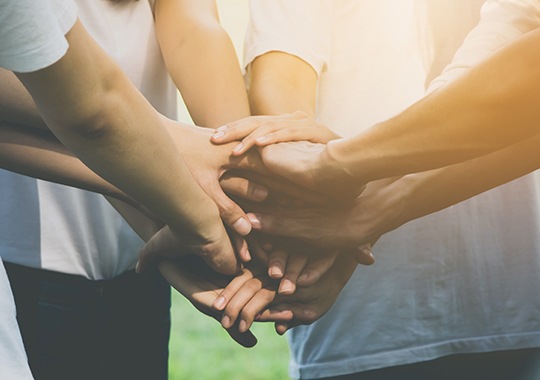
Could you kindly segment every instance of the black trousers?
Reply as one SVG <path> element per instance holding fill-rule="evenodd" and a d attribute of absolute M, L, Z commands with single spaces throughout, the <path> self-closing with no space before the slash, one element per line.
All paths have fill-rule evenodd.
<path fill-rule="evenodd" d="M 111 280 L 93 281 L 77 276 L 29 268 L 4 262 L 12 288 L 17 310 L 17 317 L 31 369 L 36 380 L 140 380 L 166 380 L 168 375 L 168 345 L 170 330 L 170 287 L 157 271 L 137 276 L 133 271 L 125 273 Z"/>

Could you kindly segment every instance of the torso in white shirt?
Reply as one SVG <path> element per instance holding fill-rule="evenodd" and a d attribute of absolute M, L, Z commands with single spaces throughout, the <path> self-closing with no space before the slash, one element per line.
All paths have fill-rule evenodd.
<path fill-rule="evenodd" d="M 101 195 L 26 177 L 0 170 L 0 180 L 2 184 L 2 196 L 0 200 L 0 253 L 5 261 L 38 268 L 79 275 L 92 279 L 112 278 L 134 267 L 142 242 L 131 229 Z M 172 118 L 176 118 L 176 90 L 168 75 L 160 53 L 154 30 L 152 11 L 148 0 L 118 4 L 111 1 L 91 1 L 77 0 L 79 18 L 93 37 L 119 64 L 134 83 L 158 111 Z"/>
<path fill-rule="evenodd" d="M 409 223 L 383 237 L 373 249 L 378 263 L 371 267 L 359 267 L 330 311 L 313 325 L 296 327 L 289 334 L 291 353 L 290 371 L 293 377 L 309 378 L 328 377 L 423 361 L 450 354 L 513 349 L 540 346 L 540 299 L 537 295 L 540 281 L 540 180 L 534 173 L 440 212 Z M 266 51 L 281 50 L 283 36 L 288 36 L 288 52 L 306 60 L 319 72 L 318 117 L 324 123 L 344 135 L 350 135 L 396 113 L 422 96 L 429 62 L 421 45 L 425 40 L 415 7 L 425 5 L 425 1 L 387 1 L 328 1 L 319 9 L 309 0 L 254 2 L 252 6 L 257 23 L 253 29 L 268 38 L 259 40 L 247 38 L 247 62 Z M 304 22 L 290 23 L 279 11 L 294 6 L 304 9 L 304 13 L 320 11 L 318 27 L 306 35 L 307 43 L 294 45 L 294 39 L 303 34 L 294 29 Z M 441 15 L 442 31 L 451 32 L 453 28 L 471 28 L 474 17 L 456 11 Z M 326 46 L 315 52 L 309 39 L 322 41 Z M 470 2 L 453 1 L 454 7 L 470 7 Z M 329 43 L 325 34 L 329 29 L 332 37 Z M 306 19 L 318 17 L 307 14 Z M 264 34 L 265 28 L 274 32 Z"/>

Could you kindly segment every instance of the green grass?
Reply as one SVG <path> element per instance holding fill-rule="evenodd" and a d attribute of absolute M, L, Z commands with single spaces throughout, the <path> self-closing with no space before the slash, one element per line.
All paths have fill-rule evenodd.
<path fill-rule="evenodd" d="M 190 303 L 177 293 L 173 291 L 172 324 L 169 367 L 169 380 L 279 380 L 288 379 L 287 370 L 289 352 L 286 339 L 276 334 L 272 324 L 257 324 L 251 329 L 258 339 L 258 344 L 253 348 L 247 349 L 236 344 L 220 326 L 218 322 L 198 312 Z"/>

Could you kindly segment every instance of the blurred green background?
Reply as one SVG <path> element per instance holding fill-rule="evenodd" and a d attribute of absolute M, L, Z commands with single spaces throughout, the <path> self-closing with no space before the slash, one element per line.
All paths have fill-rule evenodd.
<path fill-rule="evenodd" d="M 243 348 L 233 341 L 215 320 L 200 313 L 184 298 L 173 290 L 172 326 L 170 348 L 169 371 L 169 380 L 279 380 L 288 379 L 287 370 L 289 353 L 286 338 L 275 333 L 273 325 L 260 323 L 255 325 L 252 331 L 258 338 L 258 344 L 250 349 Z"/>

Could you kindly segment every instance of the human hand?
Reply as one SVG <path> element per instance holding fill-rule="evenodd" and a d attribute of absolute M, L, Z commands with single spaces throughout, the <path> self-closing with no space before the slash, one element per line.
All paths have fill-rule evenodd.
<path fill-rule="evenodd" d="M 294 113 L 277 116 L 254 116 L 230 123 L 218 128 L 212 136 L 212 141 L 217 144 L 222 144 L 242 140 L 233 150 L 232 154 L 236 156 L 242 155 L 254 146 L 261 147 L 281 142 L 300 141 L 307 141 L 315 143 L 325 143 L 341 137 L 328 128 L 318 122 L 307 114 L 299 111 Z"/>
<path fill-rule="evenodd" d="M 227 274 L 234 274 L 238 272 L 240 267 L 228 235 L 220 220 L 220 225 L 213 229 L 215 235 L 211 235 L 205 240 L 201 240 L 200 236 L 194 236 L 190 230 L 175 232 L 167 224 L 154 234 L 145 244 L 140 251 L 136 269 L 138 273 L 143 271 L 155 261 L 161 258 L 175 259 L 184 256 L 193 255 L 200 256 L 211 268 L 220 273 Z M 243 248 L 245 243 L 242 238 L 240 243 L 236 242 L 243 250 L 247 252 L 247 248 Z"/>
<path fill-rule="evenodd" d="M 262 147 L 262 155 L 265 165 L 273 172 L 308 189 L 327 195 L 335 199 L 350 199 L 359 194 L 364 184 L 357 181 L 334 157 L 326 145 L 320 145 L 340 137 L 301 111 L 296 113 L 277 116 L 258 116 L 250 117 L 228 124 L 216 131 L 212 137 L 213 141 L 217 143 L 229 142 L 235 139 L 246 138 L 234 148 L 233 155 L 238 156 L 242 155 L 255 145 Z M 285 141 L 298 141 L 293 143 Z"/>
<path fill-rule="evenodd" d="M 250 312 L 250 308 L 256 308 L 258 312 L 265 309 L 265 305 L 269 304 L 273 300 L 277 294 L 278 281 L 271 279 L 266 273 L 266 268 L 255 260 L 244 267 L 241 273 L 234 278 L 221 292 L 219 296 L 213 304 L 213 308 L 223 313 L 221 322 L 223 327 L 228 329 L 236 325 L 239 332 L 244 332 L 248 331 L 247 324 L 251 324 L 256 313 Z M 267 321 L 278 322 L 290 321 L 293 317 L 292 313 L 286 310 L 281 310 L 276 312 L 267 312 L 265 315 Z M 257 302 L 252 302 L 249 307 L 245 308 L 246 304 L 257 294 Z M 238 319 L 239 311 L 244 310 L 247 318 Z"/>
<path fill-rule="evenodd" d="M 334 249 L 352 252 L 360 252 L 360 257 L 369 250 L 365 245 L 374 243 L 380 236 L 402 224 L 403 219 L 401 214 L 405 207 L 399 187 L 393 186 L 397 182 L 395 178 L 370 182 L 364 191 L 354 202 L 346 207 L 341 207 L 329 205 L 316 206 L 310 205 L 294 207 L 282 207 L 277 204 L 268 205 L 255 203 L 248 205 L 254 213 L 249 213 L 250 221 L 254 229 L 265 234 L 295 238 L 322 249 Z"/>
<path fill-rule="evenodd" d="M 220 321 L 222 312 L 212 308 L 212 304 L 219 295 L 231 278 L 226 276 L 221 275 L 211 270 L 194 257 L 186 258 L 180 262 L 175 262 L 167 260 L 161 260 L 158 264 L 158 268 L 166 281 L 189 300 L 195 308 L 202 313 Z M 248 330 L 241 332 L 238 330 L 238 326 L 232 326 L 226 330 L 234 341 L 245 347 L 252 347 L 256 345 L 257 341 L 256 337 Z"/>
<path fill-rule="evenodd" d="M 283 311 L 291 312 L 295 316 L 289 320 L 275 321 L 276 332 L 281 335 L 291 328 L 300 325 L 308 325 L 318 320 L 332 307 L 340 293 L 352 275 L 356 268 L 356 264 L 350 254 L 343 254 L 336 261 L 335 265 L 317 282 L 309 287 L 298 289 L 298 291 L 291 295 L 281 296 L 277 297 L 271 304 L 267 306 L 267 310 L 260 311 L 258 316 L 257 321 L 266 321 L 267 317 L 273 314 L 277 314 Z M 246 323 L 246 329 L 252 326 Z"/>
<path fill-rule="evenodd" d="M 268 172 L 257 155 L 249 155 L 241 159 L 231 160 L 232 144 L 217 146 L 210 143 L 210 137 L 214 130 L 177 123 L 169 119 L 164 118 L 163 120 L 174 142 L 195 179 L 203 189 L 215 202 L 220 212 L 221 217 L 226 224 L 240 235 L 245 236 L 251 231 L 251 227 L 244 211 L 225 194 L 219 185 L 219 178 L 230 168 L 235 167 L 258 170 L 268 174 Z"/>
<path fill-rule="evenodd" d="M 310 324 L 326 313 L 332 305 L 354 271 L 356 264 L 349 255 L 345 254 L 340 256 L 336 262 L 324 276 L 316 283 L 308 287 L 300 288 L 292 295 L 279 295 L 275 289 L 276 284 L 260 278 L 245 282 L 238 286 L 232 282 L 222 291 L 219 298 L 220 310 L 224 310 L 224 315 L 230 323 L 238 323 L 239 331 L 247 331 L 254 321 L 267 322 L 276 322 L 276 332 L 283 334 L 287 329 L 300 324 Z"/>
<path fill-rule="evenodd" d="M 267 272 L 269 277 L 275 280 L 279 280 L 278 294 L 293 294 L 298 286 L 303 287 L 311 285 L 319 280 L 329 269 L 333 264 L 338 254 L 337 250 L 321 250 L 294 239 L 277 239 L 258 235 L 251 235 L 250 242 L 251 246 L 258 245 L 257 249 L 253 249 L 257 254 L 257 259 L 267 266 Z"/>

